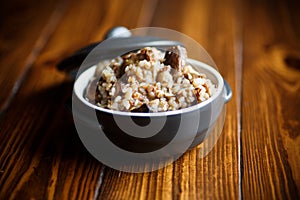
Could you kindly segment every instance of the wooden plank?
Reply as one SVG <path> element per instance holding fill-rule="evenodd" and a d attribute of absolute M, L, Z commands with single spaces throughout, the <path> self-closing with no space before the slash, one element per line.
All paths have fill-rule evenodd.
<path fill-rule="evenodd" d="M 95 197 L 101 184 L 104 167 L 86 151 L 79 139 L 75 130 L 71 113 L 64 107 L 67 100 L 71 95 L 72 85 L 63 73 L 56 71 L 55 64 L 64 56 L 98 37 L 97 33 L 105 27 L 122 24 L 130 27 L 137 23 L 139 12 L 132 12 L 143 6 L 141 1 L 135 2 L 137 6 L 128 9 L 129 15 L 124 15 L 124 9 L 131 1 L 102 1 L 89 0 L 81 2 L 70 1 L 62 19 L 49 39 L 41 52 L 30 68 L 18 92 L 14 97 L 6 112 L 2 116 L 0 123 L 0 199 L 91 199 Z"/>
<path fill-rule="evenodd" d="M 244 58 L 242 120 L 243 127 L 242 136 L 242 147 L 244 166 L 242 192 L 245 199 L 300 199 L 300 175 L 299 171 L 300 155 L 300 139 L 299 135 L 300 125 L 300 64 L 300 40 L 299 23 L 300 15 L 298 11 L 299 5 L 296 1 L 247 1 L 244 5 Z"/>
<path fill-rule="evenodd" d="M 0 34 L 0 65 L 1 69 L 0 78 L 0 85 L 1 89 L 0 98 L 0 112 L 2 112 L 9 104 L 12 98 L 18 89 L 27 71 L 40 52 L 43 45 L 46 42 L 58 21 L 63 8 L 63 4 L 57 4 L 57 0 L 51 0 L 43 2 L 39 2 L 31 0 L 28 1 L 17 0 L 1 3 L 0 13 L 1 17 Z"/>
<path fill-rule="evenodd" d="M 51 37 L 51 41 L 48 42 L 47 47 L 36 60 L 37 64 L 47 66 L 54 66 L 59 61 L 71 54 L 76 50 L 93 42 L 101 41 L 106 32 L 111 28 L 115 26 L 124 26 L 130 29 L 135 27 L 139 19 L 144 16 L 140 16 L 140 12 L 144 12 L 142 8 L 145 2 L 136 0 L 131 2 L 127 1 L 113 0 L 108 2 L 106 1 L 91 1 L 92 2 L 88 2 L 82 5 L 77 3 L 73 5 L 68 11 L 67 17 L 65 17 L 57 28 L 57 32 L 60 32 L 64 34 L 63 36 L 56 34 Z M 73 12 L 73 9 L 80 9 L 80 11 Z M 134 7 L 132 6 L 128 7 L 129 4 L 137 5 Z"/>
<path fill-rule="evenodd" d="M 106 169 L 105 177 L 99 195 L 99 199 L 168 199 L 172 198 L 177 199 L 237 199 L 239 196 L 239 179 L 238 124 L 238 107 L 237 100 L 241 97 L 235 92 L 236 84 L 236 74 L 234 52 L 235 54 L 235 37 L 236 31 L 233 27 L 234 23 L 235 7 L 234 1 L 228 1 L 221 4 L 213 1 L 190 1 L 172 1 L 172 3 L 165 1 L 159 1 L 151 25 L 156 26 L 160 26 L 174 29 L 190 35 L 195 39 L 203 43 L 216 61 L 223 76 L 228 80 L 234 91 L 234 96 L 231 102 L 227 106 L 227 113 L 225 126 L 223 132 L 213 150 L 203 160 L 199 155 L 199 148 L 191 151 L 187 153 L 174 163 L 162 169 L 150 173 L 140 174 L 123 173 L 109 168 Z"/>

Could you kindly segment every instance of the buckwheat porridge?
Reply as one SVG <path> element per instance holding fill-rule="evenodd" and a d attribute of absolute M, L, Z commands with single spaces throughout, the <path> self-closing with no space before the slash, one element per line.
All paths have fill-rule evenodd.
<path fill-rule="evenodd" d="M 145 47 L 135 52 L 131 52 L 124 55 L 108 61 L 104 61 L 98 64 L 94 75 L 87 86 L 85 96 L 88 101 L 104 108 L 115 110 L 131 112 L 156 112 L 176 110 L 188 107 L 204 101 L 211 97 L 215 91 L 215 85 L 206 76 L 206 75 L 195 70 L 192 66 L 187 63 L 187 57 L 186 48 L 179 46 L 175 46 L 164 52 L 152 47 Z"/>

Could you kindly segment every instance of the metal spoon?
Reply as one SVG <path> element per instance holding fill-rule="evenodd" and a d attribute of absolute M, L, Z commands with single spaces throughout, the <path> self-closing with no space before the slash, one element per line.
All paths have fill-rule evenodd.
<path fill-rule="evenodd" d="M 119 27 L 115 27 L 108 31 L 105 37 L 106 39 L 100 42 L 94 43 L 80 49 L 70 56 L 61 61 L 57 66 L 58 69 L 67 73 L 74 79 L 78 71 L 79 67 L 81 72 L 87 68 L 96 64 L 103 60 L 112 59 L 125 53 L 141 48 L 148 46 L 151 47 L 156 47 L 161 49 L 165 49 L 169 47 L 178 45 L 183 46 L 180 42 L 168 40 L 162 38 L 146 36 L 132 36 L 130 31 L 124 27 Z M 89 56 L 88 62 L 84 60 Z M 84 67 L 82 65 L 84 61 Z"/>

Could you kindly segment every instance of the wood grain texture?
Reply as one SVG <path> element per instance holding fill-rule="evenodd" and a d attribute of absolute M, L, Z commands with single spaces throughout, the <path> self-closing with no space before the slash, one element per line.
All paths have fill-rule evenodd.
<path fill-rule="evenodd" d="M 60 15 L 64 8 L 62 3 L 58 5 L 56 0 L 51 0 L 43 2 L 15 0 L 13 1 L 8 1 L 1 3 L 1 8 L 0 12 L 1 17 L 0 28 L 0 68 L 1 66 L 0 81 L 1 92 L 0 101 L 0 112 L 2 112 L 9 104 L 12 98 L 15 94 L 23 80 L 26 73 L 39 54 L 41 50 L 47 41 L 56 24 L 60 18 Z"/>
<path fill-rule="evenodd" d="M 295 6 L 299 8 L 298 3 L 291 1 L 252 1 L 244 5 L 244 57 L 242 118 L 243 122 L 242 142 L 244 163 L 244 170 L 242 186 L 244 199 L 299 199 L 300 176 L 299 172 L 300 152 L 300 120 L 299 116 L 300 112 L 300 40 L 299 27 L 294 23 L 299 23 L 299 12 L 295 12 Z"/>
<path fill-rule="evenodd" d="M 98 26 L 104 28 L 100 23 L 105 23 L 109 27 L 126 22 L 129 26 L 133 26 L 137 21 L 133 14 L 123 17 L 114 18 L 116 14 L 122 13 L 124 7 L 128 2 L 124 1 L 116 6 L 116 1 L 102 2 L 90 0 L 79 2 L 75 1 L 67 2 L 67 8 L 58 24 L 32 65 L 29 68 L 20 88 L 9 105 L 9 109 L 1 115 L 0 128 L 0 146 L 1 150 L 0 161 L 0 199 L 92 199 L 96 196 L 101 183 L 104 166 L 96 160 L 85 150 L 76 133 L 71 114 L 65 107 L 66 100 L 71 97 L 72 85 L 64 75 L 56 70 L 55 65 L 62 57 L 80 47 L 91 42 L 96 36 Z"/>
<path fill-rule="evenodd" d="M 102 0 L 66 1 L 46 0 L 41 2 L 14 0 L 1 6 L 0 39 L 0 88 L 0 199 L 300 199 L 300 175 L 299 171 L 300 155 L 300 109 L 300 45 L 299 7 L 296 1 L 271 0 L 226 0 L 221 2 L 217 0 L 114 0 L 108 1 Z M 117 25 L 122 25 L 132 29 L 138 26 L 158 26 L 177 30 L 195 39 L 210 53 L 223 77 L 228 81 L 233 90 L 233 98 L 227 105 L 226 119 L 223 131 L 211 152 L 202 159 L 201 151 L 206 145 L 201 145 L 185 154 L 175 162 L 162 169 L 149 173 L 136 174 L 120 172 L 103 165 L 91 156 L 85 149 L 77 135 L 70 112 L 66 109 L 65 104 L 70 97 L 73 83 L 62 73 L 56 70 L 55 65 L 62 59 L 84 45 L 101 40 L 108 29 Z"/>

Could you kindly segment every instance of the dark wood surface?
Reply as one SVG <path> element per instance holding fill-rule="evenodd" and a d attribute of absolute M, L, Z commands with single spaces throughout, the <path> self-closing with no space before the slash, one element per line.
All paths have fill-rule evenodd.
<path fill-rule="evenodd" d="M 90 0 L 82 1 L 58 0 L 34 1 L 14 0 L 3 4 L 0 9 L 0 71 L 0 199 L 243 199 L 300 199 L 300 193 L 300 67 L 300 18 L 298 1 L 278 0 L 274 1 L 230 0 L 223 1 L 211 0 L 173 0 L 120 0 L 102 1 Z M 108 29 L 120 24 L 129 28 L 149 26 L 157 26 L 177 30 L 191 37 L 201 44 L 210 53 L 223 77 L 228 81 L 233 90 L 233 97 L 227 105 L 226 119 L 223 131 L 212 151 L 204 159 L 199 156 L 200 146 L 185 154 L 174 163 L 162 169 L 149 173 L 132 174 L 118 171 L 103 165 L 89 154 L 78 138 L 70 112 L 66 109 L 65 104 L 71 96 L 72 83 L 65 74 L 56 70 L 56 64 L 77 49 L 92 42 L 101 40 Z"/>

